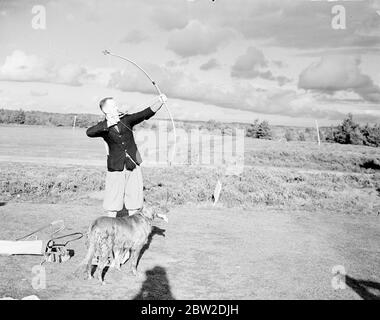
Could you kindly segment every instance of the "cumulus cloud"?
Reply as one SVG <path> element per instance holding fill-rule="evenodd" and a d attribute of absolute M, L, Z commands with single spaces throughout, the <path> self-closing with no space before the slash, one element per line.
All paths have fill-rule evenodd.
<path fill-rule="evenodd" d="M 333 93 L 337 91 L 346 90 L 350 90 L 356 93 L 365 100 L 372 102 L 380 102 L 380 87 L 376 85 L 368 75 L 363 74 L 360 68 L 361 60 L 359 56 L 327 56 L 322 58 L 319 62 L 314 63 L 307 68 L 300 74 L 298 86 L 303 89 L 312 90 L 316 90 L 329 93 Z"/>
<path fill-rule="evenodd" d="M 234 33 L 230 29 L 224 28 L 214 28 L 203 24 L 196 20 L 192 20 L 184 29 L 175 31 L 169 36 L 167 48 L 182 57 L 187 57 L 201 55 L 205 55 L 216 52 L 218 48 L 225 44 L 230 40 Z"/>
<path fill-rule="evenodd" d="M 331 28 L 332 15 L 331 10 L 334 3 L 325 1 L 264 0 L 235 0 L 233 1 L 219 1 L 215 6 L 208 1 L 193 1 L 191 11 L 182 11 L 190 14 L 191 18 L 195 17 L 202 22 L 217 27 L 230 27 L 247 38 L 260 41 L 264 40 L 270 45 L 290 48 L 305 49 L 351 47 L 365 47 L 369 50 L 377 47 L 380 43 L 380 20 L 372 1 L 353 1 L 344 3 L 347 15 L 347 29 L 336 31 Z M 164 1 L 164 6 L 177 6 L 177 0 Z"/>
<path fill-rule="evenodd" d="M 162 91 L 172 98 L 206 103 L 220 106 L 236 108 L 243 95 L 237 96 L 235 85 L 225 85 L 223 86 L 212 83 L 206 82 L 195 77 L 194 75 L 185 73 L 183 70 L 177 70 L 165 67 L 160 67 L 156 65 L 145 65 L 146 69 L 150 74 L 154 74 L 155 79 L 159 84 Z M 151 94 L 155 94 L 155 89 L 148 81 L 137 72 L 128 71 L 130 72 L 117 71 L 112 74 L 111 79 L 109 83 L 109 87 L 118 89 L 124 91 L 134 91 Z M 248 89 L 245 94 L 250 92 Z"/>
<path fill-rule="evenodd" d="M 83 79 L 85 79 L 90 76 L 87 72 L 85 68 L 72 64 L 61 65 L 59 66 L 50 61 L 34 55 L 28 55 L 22 51 L 16 50 L 11 55 L 7 56 L 4 63 L 0 68 L 0 80 L 10 81 L 31 82 L 46 82 L 64 84 L 74 86 L 80 86 Z"/>
<path fill-rule="evenodd" d="M 147 15 L 147 19 L 164 31 L 179 30 L 185 28 L 193 18 L 213 28 L 232 28 L 248 39 L 263 40 L 270 45 L 303 49 L 354 47 L 366 47 L 370 50 L 380 45 L 380 19 L 375 10 L 379 10 L 378 0 L 360 1 L 346 1 L 344 5 L 347 13 L 347 29 L 336 31 L 331 28 L 332 13 L 331 8 L 336 4 L 331 1 L 307 1 L 281 0 L 259 0 L 209 1 L 147 0 L 143 1 L 133 0 L 114 0 L 111 7 L 108 2 L 81 0 L 64 1 L 70 7 L 75 6 L 76 13 L 83 15 L 93 11 L 103 19 L 108 20 L 110 17 L 107 10 L 115 6 L 117 13 L 126 7 L 129 12 L 136 12 L 138 17 L 141 13 Z M 9 11 L 14 7 L 25 11 L 25 7 L 32 6 L 32 0 L 17 1 L 7 0 L 1 0 L 3 7 Z"/>
<path fill-rule="evenodd" d="M 148 39 L 148 37 L 146 34 L 139 30 L 134 29 L 127 33 L 125 37 L 120 41 L 123 43 L 127 43 L 138 44 Z"/>
<path fill-rule="evenodd" d="M 184 58 L 186 59 L 180 59 L 182 60 L 177 59 L 176 61 L 172 60 L 170 60 L 165 63 L 166 67 L 173 68 L 184 66 L 189 64 L 189 58 Z"/>
<path fill-rule="evenodd" d="M 232 68 L 231 73 L 232 77 L 243 78 L 254 78 L 260 76 L 259 68 L 267 67 L 267 62 L 262 51 L 258 49 L 253 47 L 249 47 L 244 55 L 238 57 L 235 63 Z"/>
<path fill-rule="evenodd" d="M 277 67 L 280 68 L 284 68 L 286 67 L 286 63 L 282 62 L 284 61 L 277 60 L 273 60 L 271 63 Z"/>
<path fill-rule="evenodd" d="M 200 69 L 204 71 L 206 71 L 219 68 L 220 66 L 217 60 L 218 59 L 212 58 L 205 63 L 200 66 Z"/>
<path fill-rule="evenodd" d="M 287 90 L 279 88 L 269 90 L 256 87 L 248 82 L 242 82 L 222 85 L 217 83 L 211 83 L 195 77 L 182 71 L 147 64 L 146 68 L 149 73 L 154 75 L 157 82 L 162 90 L 171 99 L 178 99 L 204 103 L 220 107 L 258 112 L 263 114 L 282 115 L 293 117 L 302 117 L 335 119 L 342 119 L 345 113 L 329 108 L 321 108 L 317 99 L 311 94 L 303 94 L 293 90 Z M 139 92 L 151 94 L 155 94 L 155 89 L 147 80 L 138 73 L 118 71 L 112 74 L 109 87 L 125 91 Z"/>
<path fill-rule="evenodd" d="M 38 57 L 33 55 L 26 55 L 23 51 L 15 50 L 11 55 L 6 57 L 4 64 L 0 68 L 0 79 L 14 81 L 40 81 L 49 77 L 48 70 L 52 68 L 44 61 Z"/>
<path fill-rule="evenodd" d="M 183 5 L 177 1 L 175 4 L 164 4 L 160 3 L 159 6 L 154 8 L 152 15 L 152 19 L 160 28 L 168 31 L 176 29 L 182 29 L 188 24 L 189 20 L 188 16 L 184 13 L 185 11 Z"/>
<path fill-rule="evenodd" d="M 268 62 L 261 50 L 254 47 L 249 47 L 246 52 L 246 53 L 239 57 L 237 59 L 231 70 L 231 76 L 237 78 L 249 79 L 258 78 L 262 78 L 267 80 L 276 81 L 282 86 L 291 80 L 283 76 L 274 76 L 272 72 L 268 68 Z"/>

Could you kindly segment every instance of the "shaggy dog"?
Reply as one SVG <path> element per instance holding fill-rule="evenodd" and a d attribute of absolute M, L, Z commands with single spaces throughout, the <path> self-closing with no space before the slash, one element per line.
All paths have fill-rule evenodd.
<path fill-rule="evenodd" d="M 167 222 L 167 217 L 163 214 L 154 213 L 152 209 L 148 208 L 144 208 L 132 216 L 116 217 L 117 218 L 108 217 L 101 217 L 97 219 L 90 225 L 87 236 L 87 240 L 88 250 L 85 258 L 80 265 L 86 265 L 86 271 L 89 279 L 92 278 L 92 262 L 94 258 L 98 257 L 98 278 L 101 283 L 105 284 L 103 276 L 103 269 L 111 262 L 109 267 L 114 267 L 120 270 L 121 265 L 125 263 L 129 257 L 129 259 L 133 274 L 137 276 L 137 261 L 141 250 L 146 243 L 152 230 L 152 223 L 155 217 L 160 218 Z"/>

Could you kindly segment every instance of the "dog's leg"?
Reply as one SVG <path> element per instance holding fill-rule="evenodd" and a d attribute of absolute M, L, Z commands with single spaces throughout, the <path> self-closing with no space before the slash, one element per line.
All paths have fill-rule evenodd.
<path fill-rule="evenodd" d="M 121 262 L 121 265 L 125 264 L 126 262 L 130 257 L 130 251 L 129 249 L 125 249 L 124 252 L 123 258 Z"/>
<path fill-rule="evenodd" d="M 137 273 L 137 269 L 136 265 L 137 261 L 137 257 L 136 250 L 132 249 L 134 250 L 131 250 L 130 255 L 130 264 L 131 270 L 134 276 L 135 275 L 136 277 Z"/>
<path fill-rule="evenodd" d="M 101 244 L 101 246 L 99 252 L 98 272 L 98 280 L 101 282 L 102 286 L 106 284 L 104 280 L 103 274 L 104 270 L 108 263 L 109 259 L 112 255 L 111 247 L 109 241 L 109 239 L 105 238 Z"/>
<path fill-rule="evenodd" d="M 116 248 L 114 248 L 113 253 L 113 259 L 111 263 L 110 264 L 110 268 L 114 268 L 116 267 L 117 269 L 117 261 L 118 263 L 120 253 L 118 249 Z"/>
<path fill-rule="evenodd" d="M 124 249 L 124 258 L 122 262 L 121 261 L 121 265 L 126 265 L 129 271 L 130 270 L 131 272 L 132 268 L 132 249 L 130 248 L 126 249 Z"/>
<path fill-rule="evenodd" d="M 85 272 L 88 276 L 89 279 L 91 279 L 91 273 L 92 261 L 94 254 L 95 250 L 95 246 L 94 243 L 90 242 L 90 243 L 86 256 L 80 263 L 76 269 L 75 273 L 76 272 L 85 265 Z"/>
<path fill-rule="evenodd" d="M 128 259 L 129 255 L 129 253 L 128 249 L 119 249 L 119 253 L 117 259 L 115 259 L 115 269 L 119 271 L 122 271 L 121 267 L 124 265 L 124 261 Z M 127 255 L 127 258 L 124 257 Z"/>
<path fill-rule="evenodd" d="M 115 254 L 115 255 L 114 259 L 112 263 L 112 267 L 116 268 L 119 271 L 121 271 L 120 265 L 121 267 L 121 261 L 124 255 L 124 252 L 122 248 L 116 248 L 115 250 L 114 248 Z"/>
<path fill-rule="evenodd" d="M 89 250 L 89 254 L 87 263 L 86 268 L 86 272 L 88 276 L 88 279 L 92 279 L 92 273 L 91 275 L 92 269 L 92 261 L 94 256 L 95 250 L 95 244 L 93 243 L 91 243 Z"/>
<path fill-rule="evenodd" d="M 99 256 L 98 271 L 98 280 L 102 283 L 100 284 L 104 285 L 106 284 L 104 280 L 103 274 L 104 270 L 107 265 L 108 261 L 108 254 L 103 254 L 100 258 Z"/>
<path fill-rule="evenodd" d="M 103 261 L 99 262 L 98 267 L 98 279 L 102 285 L 103 285 L 107 284 L 105 283 L 103 273 L 107 263 L 107 260 L 101 260 Z"/>
<path fill-rule="evenodd" d="M 140 274 L 137 270 L 137 262 L 140 252 L 142 248 L 142 246 L 139 247 L 135 249 L 131 249 L 131 253 L 130 257 L 131 263 L 131 269 L 134 276 L 139 277 L 140 275 Z"/>

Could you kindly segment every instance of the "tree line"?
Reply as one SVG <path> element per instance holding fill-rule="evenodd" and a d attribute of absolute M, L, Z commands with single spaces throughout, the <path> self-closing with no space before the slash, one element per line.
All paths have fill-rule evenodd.
<path fill-rule="evenodd" d="M 319 133 L 321 141 L 333 143 L 345 144 L 362 145 L 374 147 L 380 147 L 380 124 L 369 124 L 361 125 L 355 122 L 351 113 L 349 113 L 339 126 L 334 126 L 319 128 Z M 317 137 L 316 129 L 310 127 L 305 129 L 293 128 L 287 128 L 279 134 L 276 134 L 277 137 L 282 136 L 287 141 L 316 141 Z M 246 129 L 246 136 L 249 137 L 261 139 L 272 139 L 274 136 L 273 130 L 267 121 L 258 122 L 260 120 L 256 120 Z"/>
<path fill-rule="evenodd" d="M 73 126 L 74 120 L 75 115 L 76 117 L 76 127 L 88 127 L 96 123 L 100 120 L 99 116 L 91 114 L 70 114 L 54 113 L 38 111 L 25 111 L 21 109 L 17 110 L 0 109 L 0 123 L 11 124 L 37 125 L 56 126 Z"/>
<path fill-rule="evenodd" d="M 276 129 L 266 121 L 259 121 L 257 118 L 252 124 L 238 124 L 224 123 L 212 120 L 197 125 L 192 123 L 182 122 L 178 123 L 179 127 L 189 130 L 196 126 L 200 129 L 223 134 L 231 134 L 233 129 L 237 127 L 244 128 L 246 132 L 246 137 L 260 139 L 275 139 L 282 138 L 288 141 L 316 141 L 316 130 L 313 128 L 290 128 Z M 25 111 L 21 109 L 17 110 L 0 109 L 0 123 L 9 124 L 59 126 L 72 127 L 74 122 L 74 117 L 76 117 L 75 126 L 85 128 L 90 127 L 102 119 L 102 117 L 94 114 L 70 114 L 54 113 L 38 111 Z M 348 114 L 339 126 L 322 127 L 318 130 L 322 141 L 335 143 L 361 145 L 376 147 L 380 147 L 380 124 L 369 125 L 371 124 L 361 125 L 355 122 L 352 114 Z M 145 128 L 150 128 L 155 129 L 156 123 L 149 124 L 145 122 L 141 126 Z"/>

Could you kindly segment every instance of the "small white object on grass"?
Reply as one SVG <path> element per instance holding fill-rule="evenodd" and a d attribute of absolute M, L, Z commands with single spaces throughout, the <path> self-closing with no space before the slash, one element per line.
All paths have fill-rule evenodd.
<path fill-rule="evenodd" d="M 43 249 L 43 241 L 41 240 L 27 241 L 6 241 L 0 240 L 0 255 L 43 255 L 44 250 Z"/>
<path fill-rule="evenodd" d="M 220 180 L 218 180 L 214 191 L 214 202 L 213 206 L 215 206 L 219 199 L 222 187 L 222 184 Z"/>

